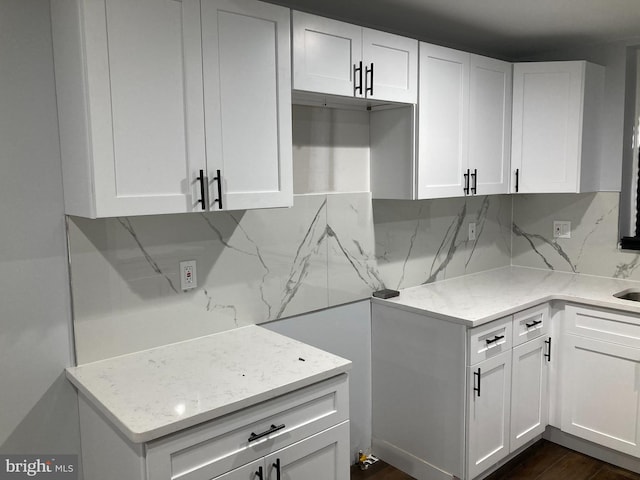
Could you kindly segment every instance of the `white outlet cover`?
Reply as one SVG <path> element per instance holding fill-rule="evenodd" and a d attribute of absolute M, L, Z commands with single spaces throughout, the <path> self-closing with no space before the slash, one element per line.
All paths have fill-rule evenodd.
<path fill-rule="evenodd" d="M 571 221 L 553 221 L 553 238 L 571 238 Z"/>
<path fill-rule="evenodd" d="M 197 287 L 197 277 L 196 260 L 190 260 L 188 261 L 181 261 L 179 265 L 179 270 L 181 286 L 182 291 L 189 290 Z"/>
<path fill-rule="evenodd" d="M 477 240 L 476 239 L 476 223 L 471 222 L 470 224 L 469 222 L 468 233 L 468 240 L 471 241 Z"/>

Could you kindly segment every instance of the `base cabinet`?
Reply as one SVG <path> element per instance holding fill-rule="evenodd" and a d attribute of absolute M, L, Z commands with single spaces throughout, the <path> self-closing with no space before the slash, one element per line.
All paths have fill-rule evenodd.
<path fill-rule="evenodd" d="M 511 352 L 507 351 L 493 358 L 489 359 L 469 368 L 468 373 L 469 382 L 468 387 L 468 430 L 467 434 L 468 442 L 468 478 L 473 478 L 509 454 L 509 435 L 511 395 Z"/>
<path fill-rule="evenodd" d="M 612 312 L 569 306 L 566 311 L 566 333 L 563 338 L 562 403 L 561 421 L 562 431 L 633 456 L 640 457 L 640 340 L 640 326 L 629 316 Z"/>
<path fill-rule="evenodd" d="M 511 412 L 510 445 L 512 451 L 516 450 L 543 433 L 548 423 L 549 409 L 549 396 L 548 392 L 549 372 L 549 364 L 551 360 L 551 341 L 549 336 L 543 336 L 518 346 L 514 347 L 512 357 L 513 382 L 511 388 Z"/>
<path fill-rule="evenodd" d="M 292 479 L 349 480 L 349 473 L 345 466 L 349 464 L 349 425 L 347 421 L 339 425 L 284 449 L 267 457 L 265 462 L 268 473 L 264 480 Z"/>
<path fill-rule="evenodd" d="M 345 466 L 349 464 L 348 454 L 349 446 L 349 423 L 345 422 L 272 454 L 214 478 L 214 480 L 257 480 L 304 479 L 325 480 L 349 480 L 348 469 L 345 476 Z"/>
<path fill-rule="evenodd" d="M 372 309 L 373 452 L 418 479 L 449 479 L 453 477 L 470 480 L 477 477 L 501 460 L 542 433 L 546 426 L 549 355 L 549 305 L 543 305 L 473 328 L 385 305 L 374 303 Z"/>
<path fill-rule="evenodd" d="M 348 377 L 345 373 L 337 376 L 203 423 L 144 443 L 132 443 L 81 394 L 80 399 L 80 421 L 84 472 L 85 478 L 96 480 L 110 480 L 117 478 L 132 480 L 210 480 L 214 479 L 235 480 L 349 480 L 350 460 Z"/>

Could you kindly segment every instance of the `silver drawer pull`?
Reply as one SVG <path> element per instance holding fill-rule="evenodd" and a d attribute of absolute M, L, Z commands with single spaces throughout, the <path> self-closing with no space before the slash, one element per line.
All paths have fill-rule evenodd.
<path fill-rule="evenodd" d="M 249 438 L 248 437 L 248 442 L 251 442 L 269 435 L 275 432 L 285 428 L 285 424 L 282 424 L 277 426 L 273 424 L 272 424 L 270 428 L 270 429 L 258 434 L 252 432 Z"/>

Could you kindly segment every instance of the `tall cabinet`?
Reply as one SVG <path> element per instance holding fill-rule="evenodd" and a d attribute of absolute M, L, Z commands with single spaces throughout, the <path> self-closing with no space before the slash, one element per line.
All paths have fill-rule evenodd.
<path fill-rule="evenodd" d="M 160 2 L 156 0 L 52 0 L 53 33 L 66 214 L 99 217 L 282 206 L 292 204 L 289 9 L 252 0 L 189 0 Z"/>

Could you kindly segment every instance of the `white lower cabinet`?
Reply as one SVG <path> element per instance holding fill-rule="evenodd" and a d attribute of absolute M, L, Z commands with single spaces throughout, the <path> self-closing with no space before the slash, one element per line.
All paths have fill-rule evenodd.
<path fill-rule="evenodd" d="M 511 415 L 510 440 L 511 452 L 516 450 L 543 433 L 548 423 L 549 401 L 548 387 L 549 377 L 549 364 L 551 360 L 551 337 L 543 336 L 518 346 L 514 347 L 512 355 Z"/>
<path fill-rule="evenodd" d="M 551 341 L 549 335 L 543 335 L 511 348 L 509 343 L 505 343 L 507 350 L 494 357 L 489 358 L 468 368 L 467 403 L 467 470 L 469 479 L 474 478 L 507 456 L 543 433 L 548 422 L 548 384 Z M 481 330 L 485 332 L 495 324 L 498 329 L 518 324 L 518 318 L 537 318 L 541 323 L 528 322 L 531 335 L 541 335 L 548 329 L 548 307 L 544 305 L 514 315 L 512 323 L 510 317 L 471 330 Z M 500 331 L 496 330 L 496 334 L 489 332 L 481 337 L 485 343 L 501 336 Z M 471 333 L 471 346 L 477 345 L 478 336 Z"/>
<path fill-rule="evenodd" d="M 468 478 L 473 478 L 506 456 L 509 452 L 509 436 L 511 393 L 511 352 L 507 351 L 497 356 L 486 360 L 469 368 L 468 373 L 469 382 L 467 388 L 468 402 L 468 429 L 467 433 L 468 445 Z"/>
<path fill-rule="evenodd" d="M 132 480 L 308 480 L 349 480 L 350 462 L 348 377 L 345 373 L 337 376 L 214 419 L 141 444 L 131 442 L 84 397 L 80 395 L 80 419 L 84 476 L 93 480 L 110 480 L 117 478 Z"/>
<path fill-rule="evenodd" d="M 543 432 L 547 424 L 548 370 L 550 358 L 549 307 L 545 304 L 474 328 L 385 305 L 372 303 L 373 438 L 371 447 L 377 455 L 419 479 L 450 479 L 454 477 L 470 480 L 478 476 Z"/>
<path fill-rule="evenodd" d="M 264 459 L 260 459 L 216 477 L 214 480 L 257 480 L 264 479 Z"/>
<path fill-rule="evenodd" d="M 640 322 L 637 315 L 599 308 L 568 304 L 554 314 L 558 319 L 553 331 L 560 334 L 552 338 L 549 322 L 551 308 L 546 303 L 473 328 L 373 301 L 372 305 L 373 449 L 380 457 L 419 479 L 483 478 L 499 462 L 507 460 L 543 434 L 547 426 L 559 427 L 561 432 L 546 432 L 561 443 L 580 451 L 582 438 L 592 443 L 582 452 L 631 469 L 638 469 L 640 454 Z"/>
<path fill-rule="evenodd" d="M 562 403 L 561 422 L 563 431 L 593 442 L 636 457 L 640 456 L 640 326 L 632 316 L 609 311 L 568 306 L 566 310 L 566 330 L 563 338 Z"/>
<path fill-rule="evenodd" d="M 214 480 L 278 480 L 283 479 L 345 480 L 349 478 L 345 473 L 344 465 L 348 465 L 349 423 L 345 422 L 323 432 L 285 448 L 275 453 L 216 477 Z"/>
<path fill-rule="evenodd" d="M 349 480 L 349 471 L 345 467 L 349 463 L 349 425 L 347 421 L 337 426 L 281 450 L 267 457 L 265 462 L 267 474 L 265 480 L 295 479 L 334 480 Z"/>

